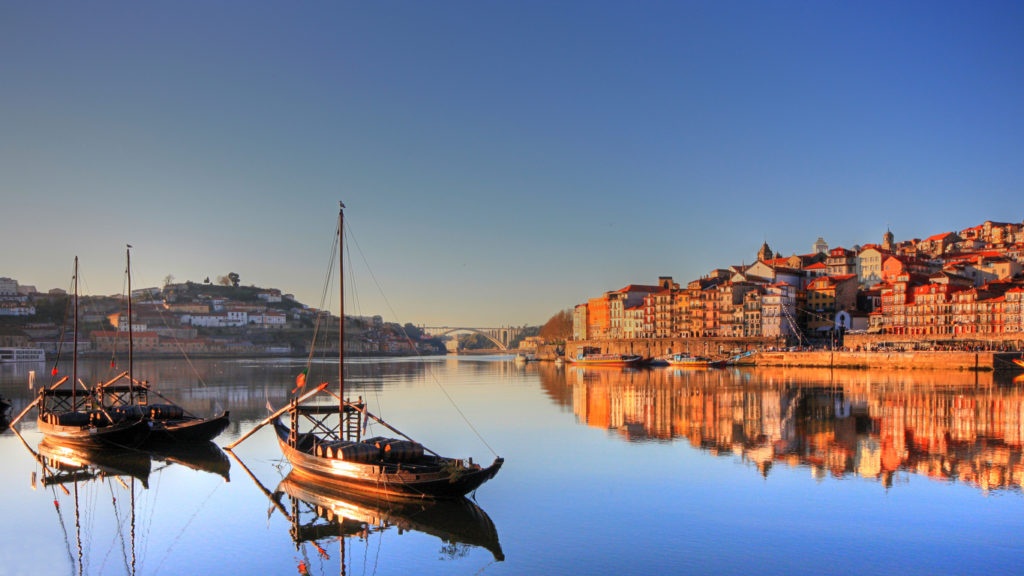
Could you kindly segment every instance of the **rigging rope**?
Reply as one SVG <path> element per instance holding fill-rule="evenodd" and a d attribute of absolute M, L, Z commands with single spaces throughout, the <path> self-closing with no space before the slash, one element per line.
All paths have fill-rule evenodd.
<path fill-rule="evenodd" d="M 424 367 L 426 372 L 430 375 L 431 379 L 442 392 L 452 406 L 459 415 L 476 436 L 493 455 L 497 457 L 497 452 L 490 446 L 468 418 L 462 411 L 431 369 L 429 365 L 425 364 Z M 393 318 L 398 319 L 398 315 L 394 309 L 373 272 L 356 238 L 353 229 L 351 237 L 371 277 Z M 403 325 L 399 323 L 400 328 L 407 341 L 411 346 L 416 356 L 421 359 L 423 358 L 418 348 L 414 343 Z M 352 229 L 350 222 L 348 228 Z"/>

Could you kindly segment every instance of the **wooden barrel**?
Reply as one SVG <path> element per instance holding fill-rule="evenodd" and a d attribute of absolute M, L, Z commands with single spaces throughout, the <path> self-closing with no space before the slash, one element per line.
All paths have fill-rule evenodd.
<path fill-rule="evenodd" d="M 424 455 L 424 449 L 422 445 L 418 443 L 406 440 L 392 440 L 384 445 L 384 458 L 390 461 L 401 462 L 413 462 L 421 459 Z"/>
<path fill-rule="evenodd" d="M 359 462 L 369 462 L 380 458 L 380 449 L 375 445 L 363 442 L 356 443 L 343 443 L 335 448 L 335 458 L 348 461 Z"/>
<path fill-rule="evenodd" d="M 168 404 L 155 404 L 149 406 L 150 414 L 150 418 L 156 420 L 177 420 L 183 418 L 183 409 L 179 406 Z"/>

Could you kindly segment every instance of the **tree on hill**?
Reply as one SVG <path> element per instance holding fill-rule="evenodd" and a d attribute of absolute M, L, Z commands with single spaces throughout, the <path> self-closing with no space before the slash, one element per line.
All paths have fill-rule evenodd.
<path fill-rule="evenodd" d="M 571 309 L 566 309 L 557 313 L 548 320 L 541 328 L 539 334 L 547 343 L 555 343 L 564 342 L 570 338 L 572 334 L 573 324 L 573 313 Z"/>
<path fill-rule="evenodd" d="M 233 287 L 237 288 L 239 285 L 240 278 L 238 274 L 234 272 L 230 272 L 227 277 Z"/>

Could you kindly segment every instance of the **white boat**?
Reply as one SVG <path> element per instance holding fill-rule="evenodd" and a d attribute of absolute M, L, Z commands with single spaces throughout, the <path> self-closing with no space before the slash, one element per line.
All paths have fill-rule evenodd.
<path fill-rule="evenodd" d="M 45 363 L 45 353 L 43 349 L 39 348 L 11 347 L 2 347 L 0 350 L 0 363 L 30 362 Z"/>

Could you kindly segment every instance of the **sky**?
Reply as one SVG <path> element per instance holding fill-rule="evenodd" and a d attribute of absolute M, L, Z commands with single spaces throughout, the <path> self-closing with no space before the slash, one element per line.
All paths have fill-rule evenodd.
<path fill-rule="evenodd" d="M 123 294 L 125 244 L 132 244 L 133 288 L 238 274 L 242 284 L 278 288 L 311 306 L 320 306 L 339 200 L 346 204 L 351 269 L 345 312 L 431 326 L 539 325 L 559 311 L 629 284 L 651 284 L 665 274 L 684 284 L 720 267 L 752 262 L 763 241 L 782 254 L 807 253 L 820 235 L 833 247 L 879 242 L 888 228 L 901 240 L 966 228 L 988 220 L 1018 222 L 1024 220 L 1024 2 L 621 1 L 141 2 L 0 2 L 0 274 L 44 290 L 69 287 L 73 257 L 80 257 L 82 291 L 93 294 Z"/>

